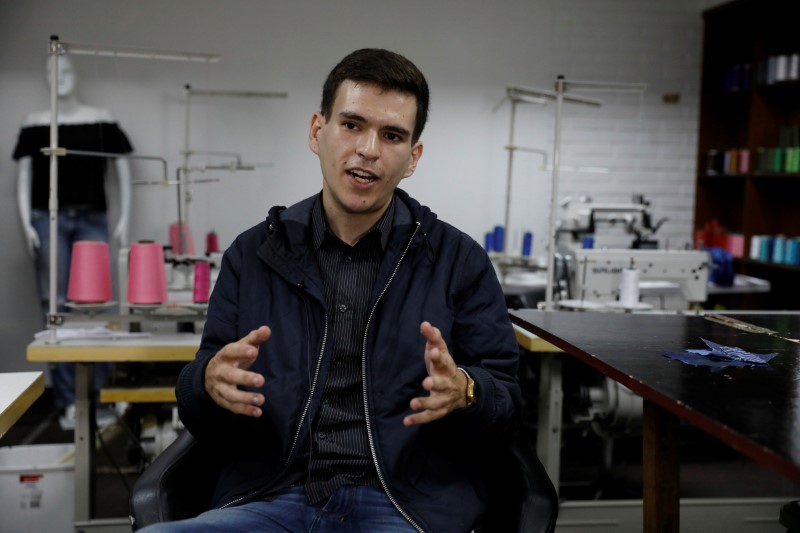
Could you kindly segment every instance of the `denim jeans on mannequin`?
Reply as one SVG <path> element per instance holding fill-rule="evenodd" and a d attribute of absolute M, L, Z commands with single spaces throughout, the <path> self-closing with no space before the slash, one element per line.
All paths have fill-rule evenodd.
<path fill-rule="evenodd" d="M 258 501 L 239 506 L 209 511 L 189 520 L 155 524 L 140 530 L 144 533 L 186 533 L 191 532 L 218 533 L 236 531 L 255 533 L 415 533 L 416 529 L 397 511 L 382 489 L 363 486 L 345 486 L 336 490 L 330 498 L 316 505 L 307 504 L 303 487 L 287 488 L 270 501 Z"/>
<path fill-rule="evenodd" d="M 65 311 L 66 295 L 72 246 L 76 241 L 89 240 L 109 242 L 107 212 L 78 209 L 64 208 L 59 210 L 58 217 L 57 311 Z M 35 259 L 37 285 L 44 319 L 49 311 L 50 251 L 50 231 L 48 211 L 34 208 L 31 212 L 31 222 L 39 237 L 40 243 Z M 74 365 L 70 363 L 56 363 L 50 366 L 50 374 L 56 408 L 62 408 L 75 403 L 75 384 Z M 112 369 L 112 363 L 96 363 L 94 369 L 94 383 L 96 391 L 104 384 Z"/>

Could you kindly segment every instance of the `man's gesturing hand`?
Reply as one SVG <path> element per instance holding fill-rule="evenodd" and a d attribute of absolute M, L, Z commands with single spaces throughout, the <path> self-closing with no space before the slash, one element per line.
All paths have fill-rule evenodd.
<path fill-rule="evenodd" d="M 215 402 L 222 407 L 235 413 L 256 417 L 261 416 L 262 412 L 259 407 L 264 401 L 264 395 L 239 390 L 237 386 L 261 387 L 264 383 L 264 377 L 260 374 L 246 370 L 254 363 L 258 353 L 258 347 L 270 337 L 271 331 L 267 326 L 261 326 L 237 342 L 231 343 L 222 348 L 209 362 L 206 368 L 204 385 L 206 390 Z"/>
<path fill-rule="evenodd" d="M 418 397 L 411 400 L 410 407 L 417 412 L 404 418 L 404 426 L 427 423 L 442 418 L 452 411 L 466 406 L 465 392 L 467 383 L 464 374 L 458 370 L 454 360 L 450 355 L 439 329 L 432 326 L 429 322 L 425 321 L 420 325 L 420 332 L 427 339 L 424 356 L 428 375 L 423 381 L 421 386 L 431 393 L 426 397 Z"/>

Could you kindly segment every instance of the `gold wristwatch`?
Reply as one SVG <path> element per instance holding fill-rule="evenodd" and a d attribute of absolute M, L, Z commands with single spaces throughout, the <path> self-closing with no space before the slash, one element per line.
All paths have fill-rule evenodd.
<path fill-rule="evenodd" d="M 469 408 L 477 402 L 477 394 L 475 385 L 475 381 L 474 381 L 466 370 L 460 367 L 457 368 L 465 375 L 467 382 L 465 394 L 465 399 L 466 407 Z"/>

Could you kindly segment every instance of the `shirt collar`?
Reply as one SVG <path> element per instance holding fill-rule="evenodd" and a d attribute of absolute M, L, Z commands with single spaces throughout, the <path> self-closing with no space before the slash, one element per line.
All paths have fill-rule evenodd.
<path fill-rule="evenodd" d="M 322 194 L 320 193 L 314 203 L 312 210 L 312 244 L 315 251 L 321 246 L 327 234 L 336 237 L 329 228 L 323 209 Z M 396 199 L 393 196 L 389 206 L 378 222 L 367 234 L 373 231 L 378 231 L 380 236 L 381 249 L 385 250 L 388 244 L 389 236 L 394 219 Z"/>

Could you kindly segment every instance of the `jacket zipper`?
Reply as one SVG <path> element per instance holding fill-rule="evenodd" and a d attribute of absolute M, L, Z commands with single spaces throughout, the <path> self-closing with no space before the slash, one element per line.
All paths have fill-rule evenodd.
<path fill-rule="evenodd" d="M 367 345 L 367 335 L 374 316 L 375 311 L 379 303 L 395 276 L 410 247 L 413 240 L 420 228 L 420 222 L 416 222 L 416 227 L 393 270 L 391 275 L 378 297 L 369 314 L 362 343 L 362 389 L 363 401 L 369 446 L 373 462 L 380 482 L 389 500 L 402 516 L 420 533 L 424 533 L 424 530 L 417 524 L 406 510 L 402 508 L 392 494 L 385 478 L 378 463 L 374 440 L 371 427 L 370 418 L 370 413 L 367 395 L 366 357 Z"/>
<path fill-rule="evenodd" d="M 326 312 L 324 315 L 324 325 L 322 343 L 309 394 L 295 432 L 289 452 L 282 468 L 285 469 L 289 464 L 292 458 L 306 417 L 314 394 L 328 337 L 328 316 Z M 226 508 L 234 505 L 242 501 L 262 493 L 260 489 L 237 498 L 219 507 Z"/>

